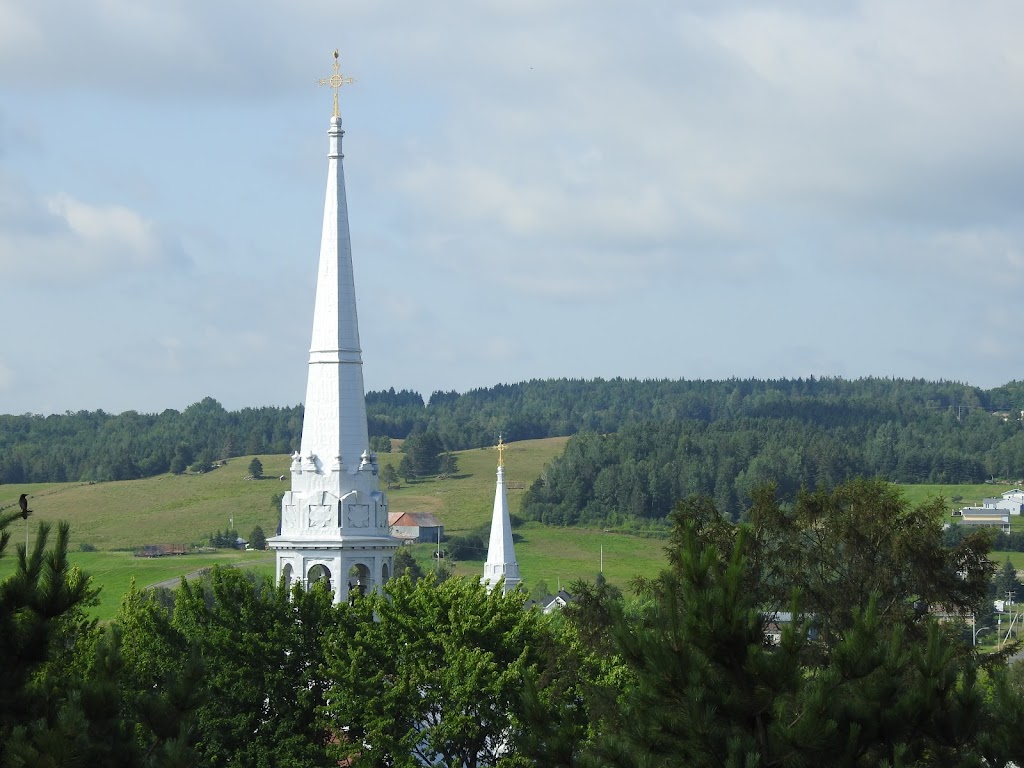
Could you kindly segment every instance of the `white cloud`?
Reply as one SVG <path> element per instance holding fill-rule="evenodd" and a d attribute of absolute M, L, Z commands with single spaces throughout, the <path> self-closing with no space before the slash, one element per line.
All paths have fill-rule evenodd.
<path fill-rule="evenodd" d="M 47 200 L 48 210 L 65 223 L 71 235 L 87 245 L 88 250 L 95 252 L 106 248 L 106 254 L 114 254 L 138 264 L 149 264 L 159 259 L 159 246 L 153 230 L 153 224 L 127 208 L 118 205 L 98 206 L 88 204 L 61 193 Z"/>
<path fill-rule="evenodd" d="M 448 388 L 515 377 L 516 366 L 484 361 L 492 304 L 502 303 L 515 315 L 531 358 L 517 358 L 523 378 L 546 373 L 753 375 L 905 373 L 963 378 L 1021 334 L 981 311 L 950 319 L 948 298 L 1009 305 L 1024 279 L 1024 233 L 1017 208 L 1024 197 L 1024 102 L 1010 95 L 1024 91 L 1023 6 L 1004 0 L 969 6 L 949 0 L 865 0 L 853 3 L 677 2 L 443 0 L 436 3 L 307 0 L 291 3 L 199 2 L 0 0 L 0 79 L 7 125 L 30 126 L 32 149 L 9 129 L 0 174 L 0 280 L 120 278 L 153 299 L 107 358 L 123 353 L 197 398 L 244 370 L 239 392 L 269 392 L 294 338 L 301 371 L 314 270 L 300 253 L 315 257 L 328 93 L 313 82 L 329 72 L 331 50 L 341 47 L 343 70 L 358 81 L 342 98 L 365 353 L 378 367 L 366 373 L 381 386 L 417 386 L 416 376 Z M 195 282 L 160 280 L 182 257 L 182 242 L 195 262 Z M 568 326 L 581 338 L 568 352 L 550 330 Z M 629 359 L 611 360 L 595 346 L 629 350 Z M 582 338 L 602 328 L 599 346 Z M 22 389 L 32 372 L 17 369 Z M 989 366 L 986 382 L 1005 375 Z"/>
<path fill-rule="evenodd" d="M 43 278 L 65 280 L 107 274 L 117 270 L 157 269 L 184 261 L 179 247 L 158 233 L 155 223 L 124 205 L 99 205 L 79 200 L 66 193 L 58 193 L 46 199 L 36 198 L 26 185 L 0 176 L 0 274 L 12 278 Z"/>

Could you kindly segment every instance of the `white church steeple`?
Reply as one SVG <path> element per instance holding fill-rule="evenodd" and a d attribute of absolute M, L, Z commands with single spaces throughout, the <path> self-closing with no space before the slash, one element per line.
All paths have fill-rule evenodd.
<path fill-rule="evenodd" d="M 399 543 L 389 535 L 387 498 L 379 489 L 377 457 L 369 447 L 352 259 L 342 159 L 342 131 L 338 103 L 338 88 L 353 81 L 340 75 L 336 50 L 333 76 L 320 81 L 334 88 L 334 110 L 329 129 L 328 173 L 310 351 L 301 446 L 291 459 L 291 490 L 283 495 L 280 534 L 267 542 L 277 551 L 277 578 L 308 585 L 320 579 L 328 578 L 337 603 L 347 598 L 351 589 L 363 592 L 381 587 L 393 571 L 393 554 Z"/>
<path fill-rule="evenodd" d="M 504 474 L 504 453 L 506 446 L 499 435 L 497 478 L 487 558 L 481 582 L 493 589 L 500 585 L 504 593 L 511 591 L 520 583 L 519 568 L 515 556 Z"/>

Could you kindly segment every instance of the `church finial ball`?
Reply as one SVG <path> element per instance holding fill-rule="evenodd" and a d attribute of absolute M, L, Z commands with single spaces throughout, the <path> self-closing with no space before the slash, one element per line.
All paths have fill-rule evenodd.
<path fill-rule="evenodd" d="M 337 60 L 339 59 L 339 50 L 337 49 L 335 49 L 334 54 L 333 53 L 335 60 Z"/>

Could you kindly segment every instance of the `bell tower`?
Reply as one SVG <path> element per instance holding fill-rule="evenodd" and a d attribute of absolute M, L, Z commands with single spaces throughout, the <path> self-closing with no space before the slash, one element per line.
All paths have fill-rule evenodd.
<path fill-rule="evenodd" d="M 342 75 L 335 50 L 334 74 L 319 81 L 334 89 L 334 109 L 329 128 L 328 172 L 300 452 L 292 454 L 290 490 L 283 495 L 280 533 L 267 542 L 276 552 L 276 576 L 290 585 L 299 582 L 306 586 L 326 578 L 337 602 L 348 599 L 350 592 L 378 590 L 393 572 L 393 555 L 400 542 L 389 535 L 387 496 L 379 490 L 377 457 L 369 448 L 353 268 L 342 158 L 342 127 L 337 91 L 354 81 Z"/>

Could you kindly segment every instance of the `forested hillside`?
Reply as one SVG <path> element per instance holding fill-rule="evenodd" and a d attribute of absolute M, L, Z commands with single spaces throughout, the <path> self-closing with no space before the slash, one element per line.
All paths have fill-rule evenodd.
<path fill-rule="evenodd" d="M 536 380 L 459 393 L 435 391 L 426 403 L 418 392 L 391 390 L 366 394 L 370 435 L 403 438 L 413 433 L 435 433 L 444 449 L 455 450 L 492 445 L 500 432 L 509 441 L 583 433 L 548 474 L 546 484 L 531 491 L 532 515 L 555 522 L 607 520 L 614 513 L 661 518 L 680 497 L 697 490 L 714 495 L 723 508 L 734 510 L 744 501 L 748 488 L 770 476 L 787 488 L 867 474 L 904 482 L 977 482 L 991 476 L 1016 477 L 1024 473 L 1024 439 L 1019 418 L 1024 405 L 1024 381 L 989 390 L 954 383 L 917 380 L 812 378 L 789 380 L 668 381 L 606 380 Z M 46 416 L 0 415 L 0 483 L 129 479 L 206 466 L 216 459 L 264 453 L 289 453 L 299 448 L 302 406 L 226 409 L 208 397 L 182 411 L 166 410 L 160 414 L 81 412 Z M 620 434 L 600 441 L 593 435 Z"/>
<path fill-rule="evenodd" d="M 1024 426 L 1019 408 L 1024 390 L 1019 382 L 986 392 L 954 383 L 874 379 L 854 381 L 828 379 L 784 382 L 705 382 L 705 398 L 691 397 L 686 413 L 676 410 L 673 418 L 626 422 L 615 434 L 581 434 L 571 439 L 563 453 L 525 495 L 521 513 L 528 518 L 561 525 L 644 525 L 663 520 L 676 500 L 697 493 L 713 497 L 718 508 L 735 515 L 751 501 L 751 489 L 766 481 L 776 482 L 781 496 L 791 499 L 800 487 L 830 487 L 856 476 L 879 477 L 902 483 L 978 483 L 992 477 L 1013 479 L 1024 476 Z"/>

